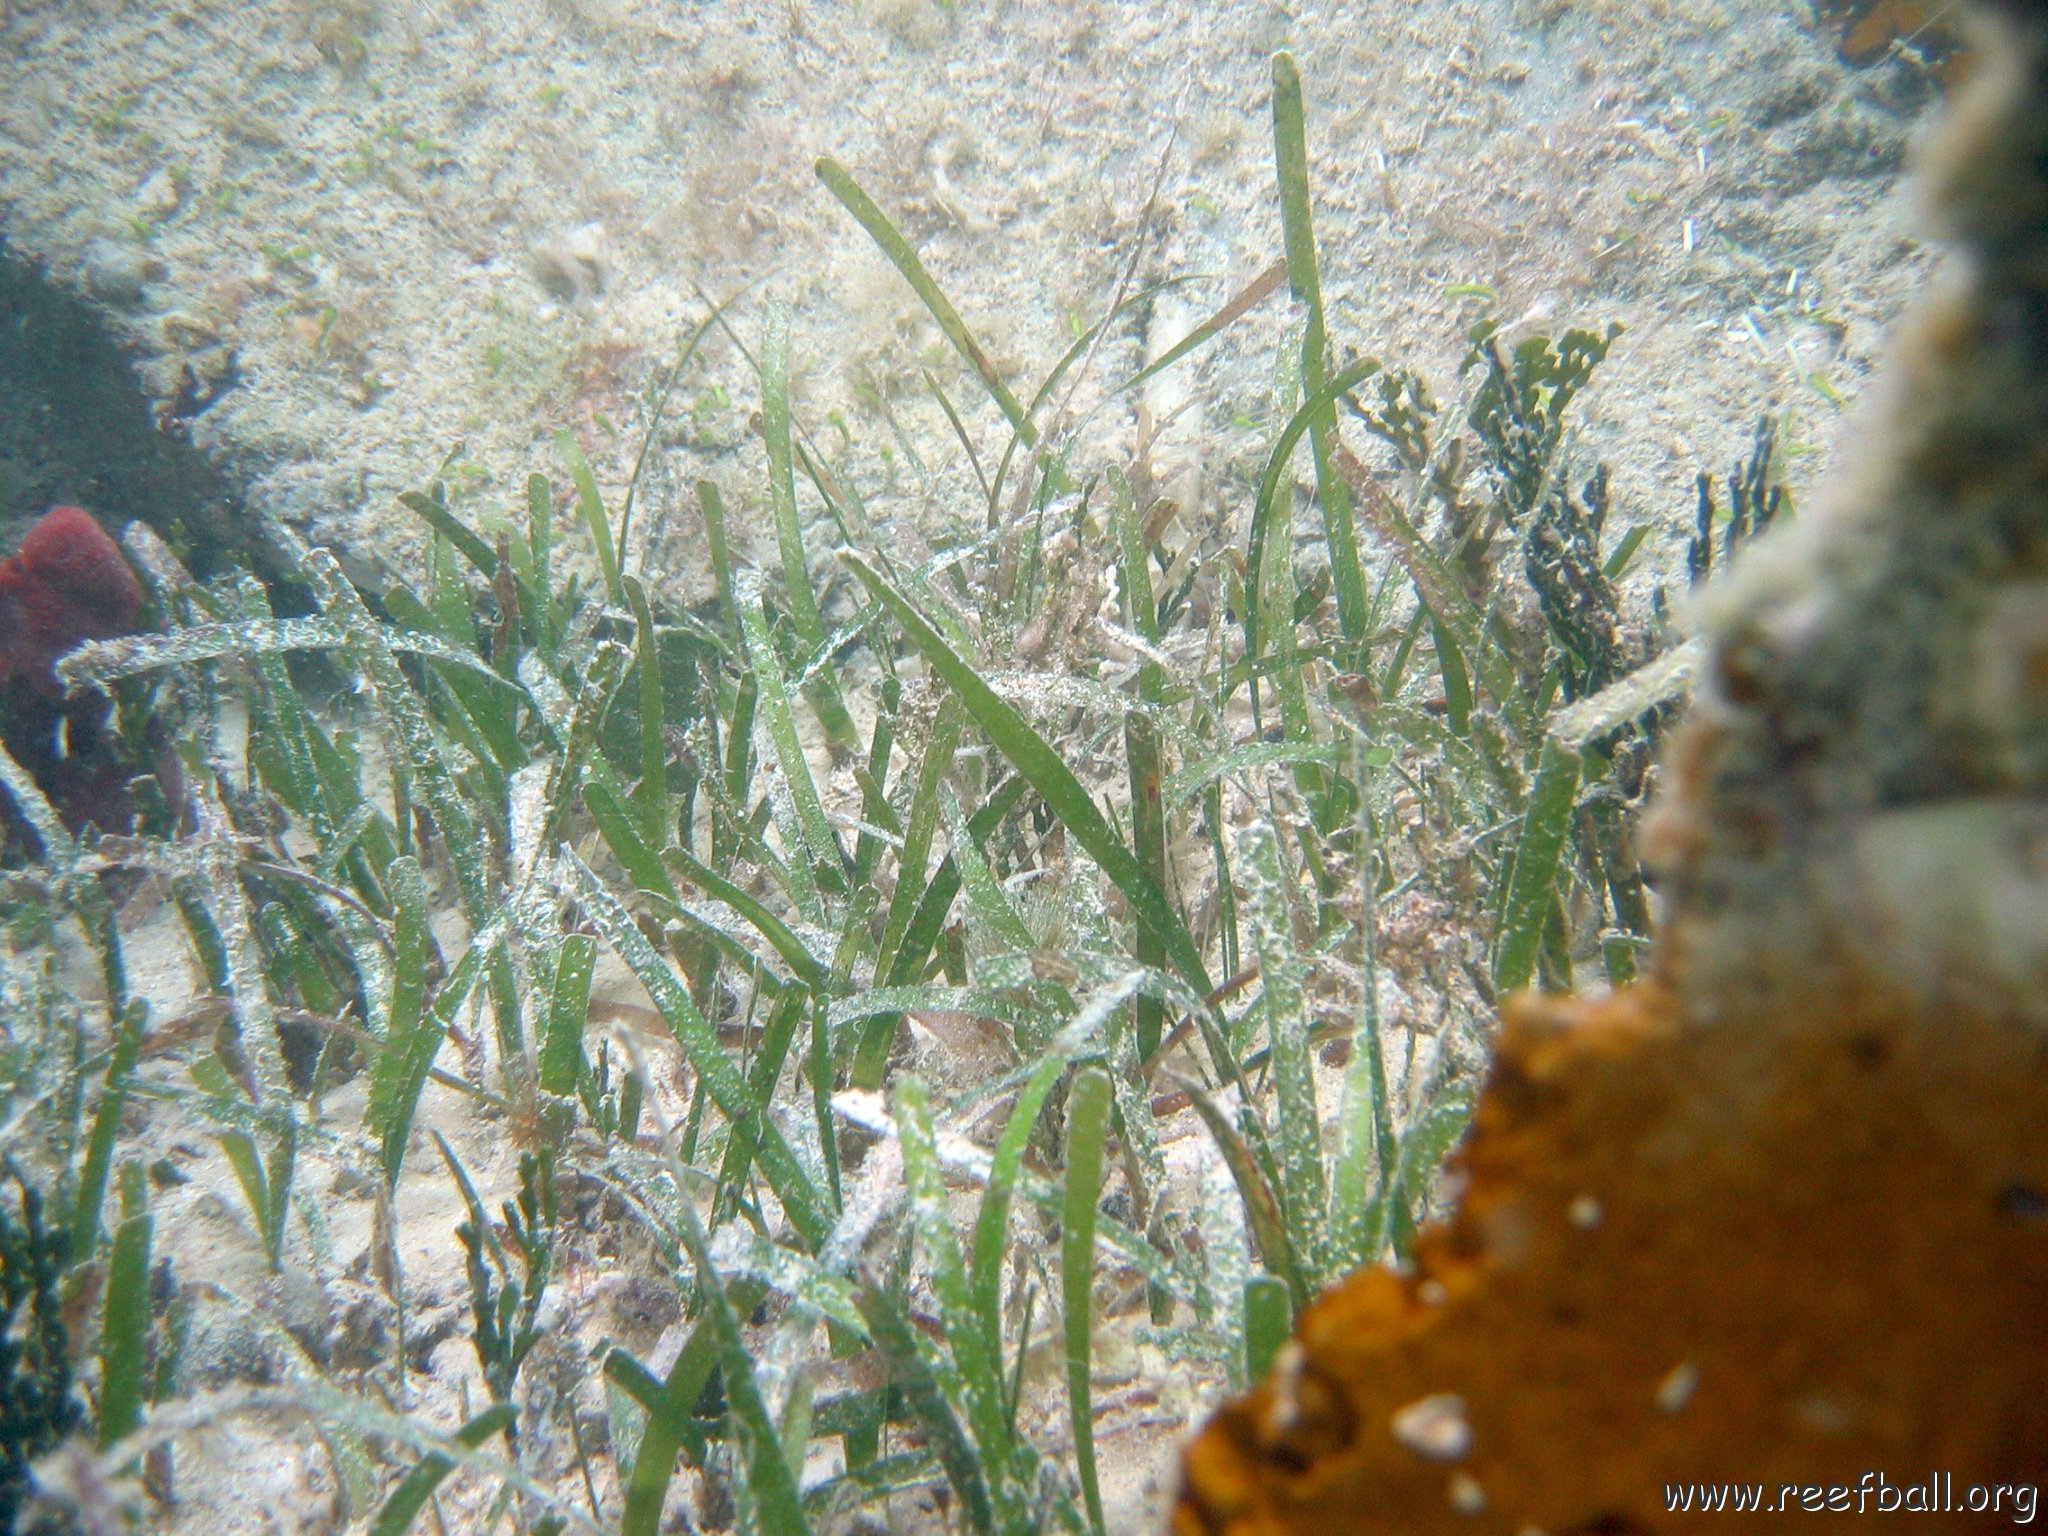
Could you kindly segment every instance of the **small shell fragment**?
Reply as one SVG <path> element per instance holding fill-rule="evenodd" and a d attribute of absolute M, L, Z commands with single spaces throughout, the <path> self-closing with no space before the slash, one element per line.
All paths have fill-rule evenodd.
<path fill-rule="evenodd" d="M 1448 1500 L 1453 1511 L 1460 1515 L 1470 1517 L 1483 1513 L 1487 1505 L 1486 1493 L 1479 1482 L 1468 1472 L 1460 1471 L 1452 1475 L 1447 1485 Z"/>
<path fill-rule="evenodd" d="M 1454 1393 L 1439 1393 L 1422 1398 L 1398 1410 L 1392 1417 L 1391 1426 L 1394 1437 L 1404 1448 L 1425 1459 L 1441 1462 L 1456 1462 L 1469 1453 L 1474 1439 L 1464 1399 Z"/>
<path fill-rule="evenodd" d="M 1660 1383 L 1655 1394 L 1656 1405 L 1664 1414 L 1674 1414 L 1680 1411 L 1690 1402 L 1698 1387 L 1700 1373 L 1697 1365 L 1688 1359 L 1675 1366 Z"/>
<path fill-rule="evenodd" d="M 1589 1231 L 1599 1228 L 1605 1214 L 1599 1200 L 1590 1193 L 1582 1193 L 1573 1199 L 1567 1209 L 1567 1216 L 1574 1227 L 1582 1231 Z"/>

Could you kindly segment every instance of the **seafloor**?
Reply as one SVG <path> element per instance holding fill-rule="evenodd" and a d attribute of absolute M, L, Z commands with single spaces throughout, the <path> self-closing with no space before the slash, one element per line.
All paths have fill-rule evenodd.
<path fill-rule="evenodd" d="M 13 0 L 0 18 L 0 231 L 10 312 L 63 313 L 64 354 L 12 357 L 0 388 L 0 516 L 13 523 L 100 485 L 113 521 L 190 503 L 183 532 L 284 560 L 294 544 L 330 544 L 365 581 L 403 567 L 420 529 L 395 496 L 440 477 L 458 508 L 518 501 L 532 468 L 561 474 L 553 433 L 574 430 L 608 494 L 621 494 L 640 445 L 649 386 L 714 300 L 751 348 L 770 298 L 793 306 L 797 411 L 881 521 L 944 518 L 973 482 L 921 371 L 930 366 L 986 436 L 997 421 L 915 298 L 811 170 L 829 152 L 896 218 L 1008 378 L 1031 385 L 1108 305 L 1139 242 L 1138 282 L 1190 275 L 1106 343 L 1102 378 L 1173 342 L 1281 254 L 1268 109 L 1272 52 L 1299 60 L 1330 330 L 1341 350 L 1416 363 L 1452 397 L 1465 328 L 1491 312 L 1512 329 L 1621 322 L 1627 329 L 1578 410 L 1587 448 L 1610 462 L 1619 521 L 1653 523 L 1648 574 L 1680 564 L 1697 473 L 1727 471 L 1763 414 L 1777 417 L 1794 499 L 1825 466 L 1892 319 L 1926 275 L 1920 227 L 1893 192 L 1936 87 L 1906 58 L 1852 70 L 1787 0 L 1380 0 L 1359 4 L 667 3 L 650 0 L 253 0 L 242 4 Z M 1172 385 L 1104 408 L 1095 430 L 1128 442 L 1140 403 L 1162 425 L 1152 458 L 1188 529 L 1235 530 L 1274 431 L 1272 356 L 1293 312 L 1279 295 L 1236 324 Z M 643 485 L 642 575 L 684 602 L 711 584 L 689 486 L 708 476 L 725 490 L 741 547 L 770 552 L 750 364 L 715 331 L 670 413 Z M 327 1206 L 331 1253 L 292 1280 L 266 1279 L 214 1158 L 159 1209 L 164 1246 L 345 1363 L 372 1203 L 314 1158 L 302 1177 Z M 167 1531 L 330 1530 L 336 1494 L 318 1443 L 289 1425 L 240 1420 L 194 1445 Z M 1133 1354 L 1102 1433 L 1114 1529 L 1155 1520 L 1170 1447 L 1211 1387 Z M 423 1179 L 406 1193 L 407 1278 L 441 1299 L 414 1326 L 444 1335 L 421 1412 L 452 1420 L 469 1361 L 462 1337 L 455 1192 Z M 91 458 L 102 409 L 76 370 L 119 366 L 82 327 L 97 321 L 144 383 L 150 473 L 105 476 Z M 582 1348 L 602 1334 L 657 1353 L 675 1302 L 622 1267 L 572 1297 Z M 201 1379 L 224 1384 L 282 1370 L 273 1337 L 216 1313 L 193 1355 Z M 448 1119 L 488 1198 L 511 1178 L 504 1138 Z M 168 1006 L 191 986 L 167 953 L 153 985 Z"/>
<path fill-rule="evenodd" d="M 516 500 L 559 425 L 575 429 L 609 489 L 629 473 L 645 385 L 713 300 L 729 300 L 740 337 L 758 336 L 764 299 L 794 305 L 799 410 L 819 427 L 840 411 L 849 455 L 885 517 L 964 489 L 967 474 L 918 368 L 950 361 L 921 306 L 811 171 L 830 152 L 897 219 L 1008 377 L 1035 381 L 1110 300 L 1164 164 L 1139 279 L 1198 274 L 1114 338 L 1128 354 L 1172 342 L 1279 255 L 1268 111 L 1270 54 L 1285 46 L 1301 63 L 1330 329 L 1340 348 L 1419 364 L 1444 381 L 1479 313 L 1530 326 L 1624 322 L 1629 332 L 1583 409 L 1625 514 L 1682 520 L 1696 471 L 1726 469 L 1761 412 L 1786 412 L 1795 488 L 1819 469 L 1887 324 L 1921 273 L 1912 220 L 1888 197 L 1932 86 L 1904 61 L 1851 72 L 1785 0 L 1457 0 L 1428 4 L 683 4 L 612 0 L 183 4 L 15 0 L 0 45 L 0 234 L 12 256 L 91 299 L 179 430 L 230 476 L 242 512 L 373 566 L 395 560 L 418 530 L 393 497 L 444 472 L 456 495 Z M 1274 338 L 1290 312 L 1269 301 L 1156 406 L 1190 519 L 1233 517 L 1244 464 L 1264 455 Z M 756 493 L 747 366 L 717 334 L 653 475 L 651 573 L 695 596 L 706 579 L 683 489 L 708 473 L 742 506 Z M 6 478 L 13 518 L 48 499 L 31 463 Z"/>

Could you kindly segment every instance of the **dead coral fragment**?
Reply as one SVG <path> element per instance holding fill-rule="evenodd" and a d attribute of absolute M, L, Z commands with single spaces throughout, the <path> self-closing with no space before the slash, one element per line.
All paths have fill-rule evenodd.
<path fill-rule="evenodd" d="M 2048 1079 L 2037 1040 L 1994 1018 L 1895 1016 L 1878 1004 L 1846 1005 L 1766 1030 L 1686 1025 L 1670 993 L 1647 986 L 1595 1003 L 1523 1003 L 1512 1019 L 1463 1164 L 1471 1182 L 1459 1217 L 1421 1239 L 1413 1275 L 1365 1270 L 1304 1314 L 1296 1372 L 1328 1400 L 1315 1415 L 1274 1413 L 1273 1383 L 1226 1409 L 1190 1449 L 1175 1536 L 1471 1529 L 1472 1489 L 1482 1489 L 1490 1529 L 1571 1532 L 1676 1530 L 1687 1517 L 1666 1512 L 1666 1484 L 1846 1485 L 1881 1471 L 1896 1489 L 1940 1467 L 1967 1484 L 2040 1483 L 2048 1472 L 2048 1216 Z M 1944 1529 L 2007 1529 L 2012 1511 L 1952 1518 Z M 1597 1225 L 1574 1219 L 1590 1192 L 1602 1210 Z"/>

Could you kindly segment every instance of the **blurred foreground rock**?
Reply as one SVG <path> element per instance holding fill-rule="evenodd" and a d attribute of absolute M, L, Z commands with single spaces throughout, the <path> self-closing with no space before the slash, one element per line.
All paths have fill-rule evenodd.
<path fill-rule="evenodd" d="M 1363 1272 L 1310 1309 L 1266 1384 L 1223 1410 L 1190 1449 L 1173 1527 L 1181 1536 L 1434 1530 L 1618 1534 L 1680 1528 L 1688 1485 L 1758 1487 L 1766 1509 L 1934 1509 L 1942 1530 L 2006 1529 L 2031 1519 L 2048 1458 L 2048 885 L 2048 231 L 2048 5 L 1981 6 L 1980 70 L 1937 148 L 1927 176 L 1959 248 L 1893 359 L 1892 393 L 1820 508 L 1761 548 L 1708 605 L 1706 676 L 1646 846 L 1670 903 L 1655 979 L 1613 998 L 1511 1004 L 1495 1071 L 1460 1163 L 1468 1182 L 1456 1219 L 1422 1236 L 1411 1273 Z"/>

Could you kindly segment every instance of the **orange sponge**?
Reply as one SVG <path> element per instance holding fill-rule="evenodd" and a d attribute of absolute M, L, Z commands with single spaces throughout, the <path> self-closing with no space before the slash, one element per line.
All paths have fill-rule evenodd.
<path fill-rule="evenodd" d="M 1674 1529 L 1696 1519 L 1672 1508 L 1702 1490 L 1790 1509 L 1876 1509 L 1949 1501 L 1940 1530 L 2009 1529 L 2048 1476 L 2048 1046 L 1996 1019 L 1903 1016 L 1870 999 L 1764 1029 L 1686 1025 L 1670 993 L 1650 984 L 1594 1003 L 1524 1001 L 1511 1016 L 1462 1167 L 1469 1181 L 1456 1219 L 1423 1235 L 1412 1274 L 1365 1270 L 1315 1304 L 1271 1379 L 1222 1413 L 1188 1450 L 1175 1536 L 1297 1536 L 1327 1532 L 1625 1533 Z"/>

